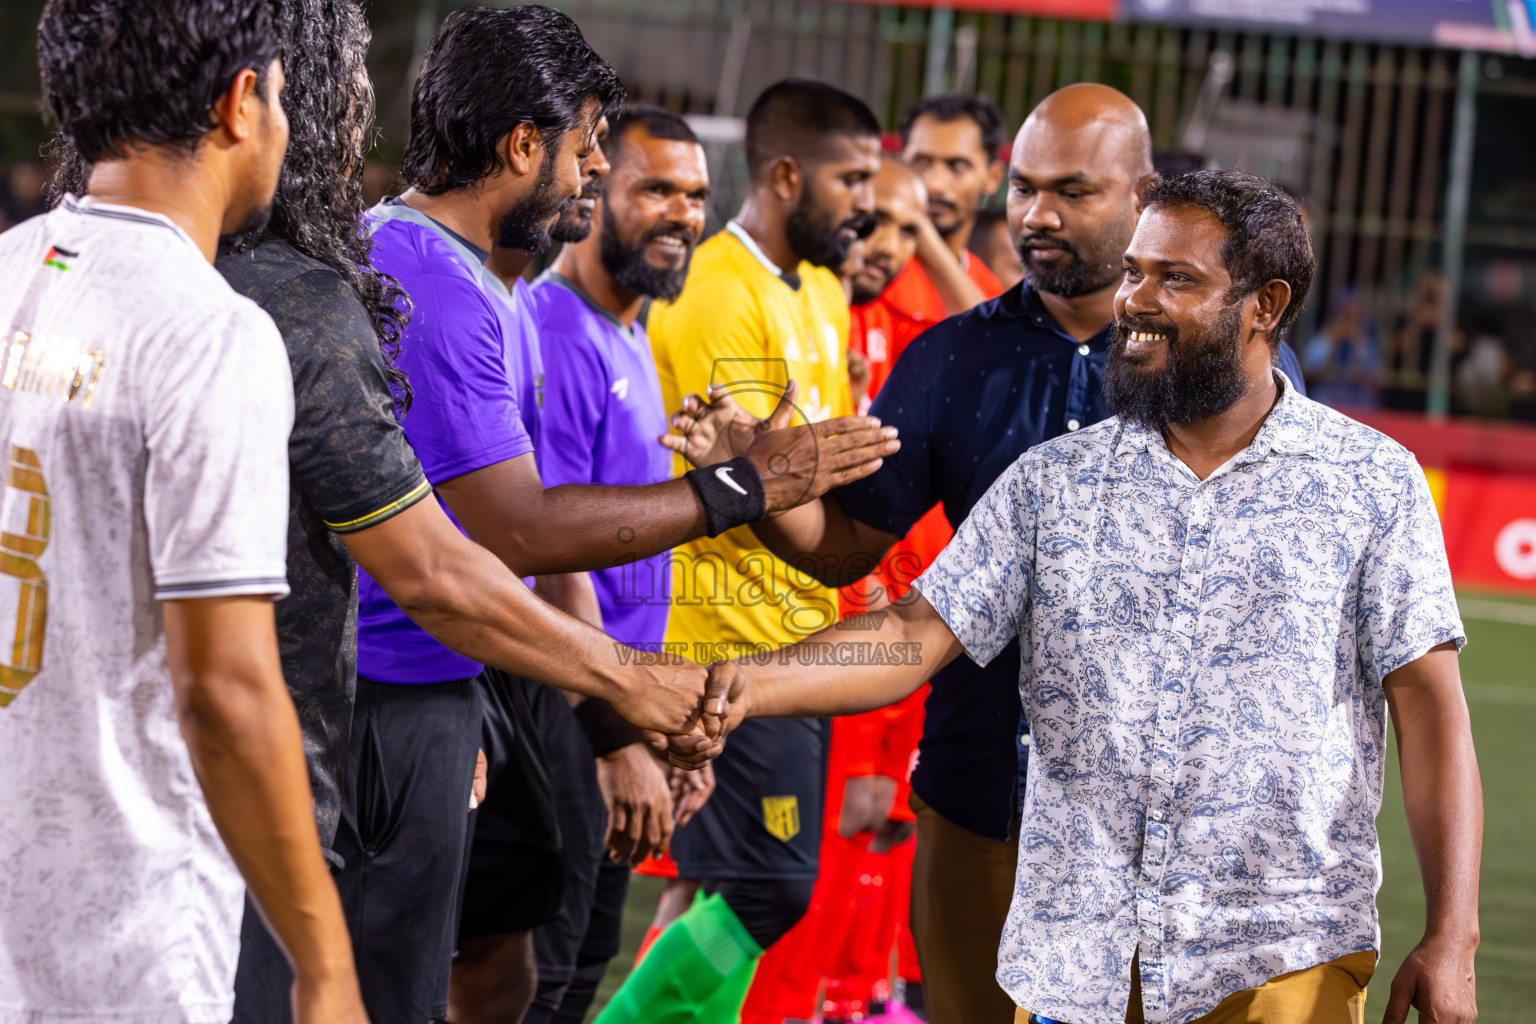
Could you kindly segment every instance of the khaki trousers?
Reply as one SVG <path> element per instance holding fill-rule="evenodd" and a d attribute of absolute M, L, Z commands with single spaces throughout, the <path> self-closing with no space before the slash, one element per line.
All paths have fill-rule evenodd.
<path fill-rule="evenodd" d="M 1214 1009 L 1189 1024 L 1363 1024 L 1367 985 L 1375 970 L 1377 956 L 1373 949 L 1350 954 L 1318 966 L 1278 976 L 1260 986 L 1232 994 Z M 1144 1024 L 1138 972 L 1133 960 L 1131 993 L 1126 1015 L 1126 1024 Z M 1027 1024 L 1030 1013 L 1018 1008 L 1015 1018 L 1016 1024 Z"/>
<path fill-rule="evenodd" d="M 912 882 L 911 928 L 921 967 L 924 1000 L 931 1024 L 1010 1024 L 1014 1019 L 1015 1005 L 995 980 L 998 946 L 1014 891 L 1018 840 L 1002 841 L 987 838 L 946 820 L 913 793 L 910 803 L 918 822 Z"/>

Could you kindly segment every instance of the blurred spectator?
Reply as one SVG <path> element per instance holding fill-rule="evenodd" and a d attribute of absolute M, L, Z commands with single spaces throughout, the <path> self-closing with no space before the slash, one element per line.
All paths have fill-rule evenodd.
<path fill-rule="evenodd" d="M 1011 288 L 1022 279 L 1024 271 L 1018 253 L 1010 236 L 1004 210 L 984 208 L 978 212 L 974 228 L 968 243 L 968 249 L 985 263 L 1006 289 Z"/>
<path fill-rule="evenodd" d="M 13 166 L 0 185 L 0 230 L 47 211 L 43 190 L 46 176 L 42 163 L 35 161 L 23 161 Z"/>
<path fill-rule="evenodd" d="M 1478 416 L 1501 417 L 1507 415 L 1509 407 L 1507 384 L 1510 369 L 1508 355 L 1502 338 L 1496 335 L 1479 333 L 1473 336 L 1465 357 L 1455 371 L 1453 386 L 1458 410 Z"/>
<path fill-rule="evenodd" d="M 1369 408 L 1377 404 L 1377 374 L 1379 366 L 1379 335 L 1374 321 L 1358 293 L 1347 293 L 1327 323 L 1301 347 L 1299 353 L 1310 397 L 1332 406 Z"/>
<path fill-rule="evenodd" d="M 1394 333 L 1382 358 L 1380 402 L 1384 407 L 1415 411 L 1424 409 L 1438 320 L 1444 292 L 1444 280 L 1438 272 L 1430 270 L 1422 273 L 1415 283 L 1409 296 L 1401 325 Z M 1458 329 L 1452 335 L 1452 373 L 1465 349 L 1465 333 Z"/>

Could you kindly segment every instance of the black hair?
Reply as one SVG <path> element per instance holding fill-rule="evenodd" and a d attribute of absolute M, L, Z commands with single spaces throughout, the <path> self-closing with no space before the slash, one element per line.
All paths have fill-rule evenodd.
<path fill-rule="evenodd" d="M 428 196 L 471 186 L 503 168 L 497 145 L 520 123 L 536 126 L 551 156 L 562 135 L 576 125 L 586 104 L 595 99 L 604 114 L 613 114 L 623 105 L 624 89 L 612 67 L 596 54 L 571 18 L 549 8 L 532 4 L 502 9 L 475 7 L 457 10 L 446 19 L 425 54 L 415 86 L 411 111 L 411 133 L 401 171 L 406 182 Z"/>
<path fill-rule="evenodd" d="M 616 117 L 610 119 L 608 139 L 605 145 L 605 153 L 612 167 L 617 167 L 622 159 L 624 135 L 632 129 L 641 129 L 652 138 L 698 144 L 698 137 L 682 116 L 659 108 L 648 106 L 632 106 L 626 108 Z"/>
<path fill-rule="evenodd" d="M 788 79 L 768 87 L 754 102 L 746 118 L 745 141 L 749 171 L 755 178 L 780 157 L 789 156 L 802 160 L 814 156 L 827 136 L 880 137 L 880 125 L 872 111 L 862 100 L 827 83 L 806 79 Z"/>
<path fill-rule="evenodd" d="M 927 98 L 909 108 L 903 115 L 899 124 L 899 131 L 904 145 L 908 142 L 913 124 L 920 116 L 929 116 L 946 123 L 964 119 L 972 121 L 980 131 L 981 141 L 989 162 L 999 159 L 999 153 L 1007 138 L 1001 113 L 991 99 L 983 95 L 973 96 L 952 93 Z"/>
<path fill-rule="evenodd" d="M 283 44 L 286 85 L 280 99 L 290 123 L 290 140 L 267 227 L 225 240 L 234 253 L 247 252 L 273 236 L 337 273 L 351 286 L 368 315 L 385 359 L 386 377 L 401 413 L 409 409 L 412 395 L 407 377 L 395 364 L 409 309 L 408 297 L 393 279 L 376 271 L 370 263 L 371 238 L 361 219 L 364 207 L 361 187 L 364 162 L 376 135 L 372 89 L 364 65 L 371 33 L 356 0 L 279 0 L 278 32 Z M 50 142 L 47 153 L 57 169 L 45 190 L 51 207 L 67 194 L 84 195 L 90 166 L 62 135 Z"/>
<path fill-rule="evenodd" d="M 250 232 L 230 240 L 235 253 L 252 250 L 267 237 L 276 236 L 337 273 L 351 286 L 368 315 L 385 359 L 386 376 L 401 413 L 410 408 L 412 394 L 406 375 L 395 364 L 409 312 L 408 298 L 394 279 L 376 271 L 370 263 L 371 237 L 363 221 L 362 177 L 367 155 L 375 142 L 374 98 L 365 63 L 371 32 L 356 0 L 279 0 L 286 84 L 280 99 L 290 123 L 290 141 L 273 204 L 271 221 L 265 232 Z"/>
<path fill-rule="evenodd" d="M 1246 297 L 1271 280 L 1284 280 L 1291 288 L 1290 300 L 1270 338 L 1275 345 L 1281 341 L 1300 313 L 1315 272 L 1315 259 L 1300 207 L 1286 191 L 1268 179 L 1236 170 L 1201 170 L 1151 181 L 1141 190 L 1140 199 L 1144 211 L 1154 206 L 1195 208 L 1212 213 L 1227 231 L 1221 254 L 1232 281 L 1231 297 Z"/>
<path fill-rule="evenodd" d="M 258 96 L 270 99 L 267 70 L 281 52 L 270 0 L 49 0 L 39 21 L 37 47 L 45 103 L 62 134 L 87 162 L 125 156 L 129 143 L 168 146 L 192 151 L 213 125 L 209 113 L 243 69 L 256 71 Z"/>

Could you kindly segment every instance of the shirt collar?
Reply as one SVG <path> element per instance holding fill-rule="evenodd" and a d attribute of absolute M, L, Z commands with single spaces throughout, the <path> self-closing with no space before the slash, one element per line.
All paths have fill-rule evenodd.
<path fill-rule="evenodd" d="M 1281 391 L 1280 397 L 1252 442 L 1237 458 L 1238 463 L 1261 461 L 1270 454 L 1315 457 L 1318 432 L 1318 422 L 1315 404 L 1298 393 L 1282 370 L 1274 369 L 1276 382 Z M 1143 452 L 1154 446 L 1166 451 L 1166 443 L 1160 433 L 1151 431 L 1140 425 L 1120 420 L 1115 454 Z"/>
<path fill-rule="evenodd" d="M 626 325 L 607 309 L 603 307 L 577 284 L 566 276 L 551 269 L 546 269 L 534 283 L 546 282 L 561 287 L 569 291 L 579 299 L 593 312 L 626 334 L 633 334 L 633 329 Z"/>
<path fill-rule="evenodd" d="M 71 213 L 112 219 L 168 228 L 196 250 L 197 245 L 184 230 L 165 215 L 132 206 L 102 202 L 89 195 L 81 196 L 64 195 L 61 205 Z"/>
<path fill-rule="evenodd" d="M 1013 295 L 1014 307 L 1012 311 L 1017 317 L 1031 322 L 1040 329 L 1055 334 L 1073 346 L 1086 343 L 1095 348 L 1106 348 L 1112 324 L 1106 323 L 1102 329 L 1086 342 L 1081 342 L 1063 329 L 1049 312 L 1037 291 L 1030 286 L 1027 280 L 1020 280 Z"/>
<path fill-rule="evenodd" d="M 734 217 L 725 225 L 725 230 L 738 240 L 766 270 L 792 288 L 798 290 L 799 284 L 799 275 L 793 270 L 786 270 L 778 266 L 773 260 L 769 258 L 750 234 Z"/>
<path fill-rule="evenodd" d="M 367 216 L 374 222 L 395 220 L 409 222 L 430 230 L 444 241 L 454 253 L 458 260 L 483 287 L 496 297 L 515 308 L 517 304 L 515 289 L 511 289 L 485 265 L 486 253 L 435 219 L 402 202 L 394 202 L 384 199 L 369 210 Z"/>

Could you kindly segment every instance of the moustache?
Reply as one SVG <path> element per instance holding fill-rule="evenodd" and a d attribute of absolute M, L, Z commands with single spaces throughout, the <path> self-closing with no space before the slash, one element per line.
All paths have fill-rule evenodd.
<path fill-rule="evenodd" d="M 877 224 L 877 217 L 872 213 L 856 214 L 845 221 L 839 226 L 839 230 L 847 229 L 852 230 L 858 239 L 866 239 L 872 234 Z"/>
<path fill-rule="evenodd" d="M 1074 257 L 1078 255 L 1076 247 L 1070 242 L 1066 240 L 1039 233 L 1031 233 L 1020 236 L 1017 246 L 1021 256 L 1034 249 L 1058 249 Z"/>
<path fill-rule="evenodd" d="M 675 238 L 683 243 L 685 251 L 691 250 L 697 244 L 697 238 L 693 230 L 681 223 L 667 221 L 658 223 L 643 233 L 639 241 L 642 246 L 662 238 Z"/>
<path fill-rule="evenodd" d="M 587 180 L 582 186 L 578 197 L 584 199 L 595 199 L 601 196 L 603 188 L 603 179 L 599 177 L 594 177 Z"/>
<path fill-rule="evenodd" d="M 1179 343 L 1179 329 L 1175 324 L 1154 318 L 1131 315 L 1124 315 L 1114 320 L 1114 335 L 1112 347 L 1115 351 L 1124 352 L 1128 338 L 1132 333 L 1141 332 L 1161 334 L 1167 337 L 1170 350 Z"/>
<path fill-rule="evenodd" d="M 863 271 L 876 271 L 884 279 L 894 277 L 890 259 L 882 255 L 866 255 L 863 262 Z"/>

